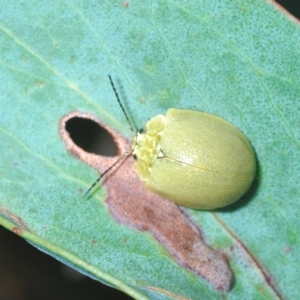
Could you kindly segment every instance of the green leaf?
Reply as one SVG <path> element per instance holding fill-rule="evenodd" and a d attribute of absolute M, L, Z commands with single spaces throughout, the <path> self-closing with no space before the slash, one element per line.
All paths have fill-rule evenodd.
<path fill-rule="evenodd" d="M 0 11 L 0 136 L 1 140 L 0 175 L 0 223 L 50 254 L 81 271 L 121 290 L 137 299 L 174 299 L 180 296 L 193 299 L 223 299 L 222 295 L 197 276 L 179 266 L 152 236 L 119 224 L 111 217 L 105 204 L 105 189 L 100 189 L 87 201 L 83 201 L 78 190 L 85 190 L 97 177 L 96 172 L 69 154 L 57 131 L 61 116 L 75 110 L 93 114 L 130 138 L 128 125 L 114 97 L 107 76 L 108 72 L 115 78 L 126 108 L 137 127 L 142 127 L 147 119 L 174 107 L 199 110 L 219 115 L 241 129 L 249 139 L 255 150 L 258 162 L 258 174 L 250 194 L 234 206 L 214 212 L 188 211 L 202 230 L 208 244 L 227 253 L 235 278 L 233 289 L 226 295 L 226 299 L 298 299 L 298 285 L 300 209 L 299 204 L 300 100 L 300 33 L 299 24 L 268 2 L 247 0 L 242 2 L 232 1 L 88 1 L 53 1 L 7 2 Z"/>

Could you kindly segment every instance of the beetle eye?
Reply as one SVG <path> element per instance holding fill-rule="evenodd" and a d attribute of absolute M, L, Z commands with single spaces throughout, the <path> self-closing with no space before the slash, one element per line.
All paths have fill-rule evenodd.
<path fill-rule="evenodd" d="M 136 154 L 134 154 L 132 155 L 134 160 L 137 160 L 138 159 Z"/>
<path fill-rule="evenodd" d="M 144 134 L 145 132 L 144 128 L 141 128 L 139 131 L 140 134 Z"/>

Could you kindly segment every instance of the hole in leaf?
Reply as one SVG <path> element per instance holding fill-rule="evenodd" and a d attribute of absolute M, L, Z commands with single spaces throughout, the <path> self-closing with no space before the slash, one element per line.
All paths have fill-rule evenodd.
<path fill-rule="evenodd" d="M 73 117 L 67 121 L 65 127 L 74 143 L 85 151 L 91 153 L 98 154 L 104 156 L 117 156 L 117 148 L 110 134 L 103 128 L 97 123 L 92 120 L 78 117 Z"/>

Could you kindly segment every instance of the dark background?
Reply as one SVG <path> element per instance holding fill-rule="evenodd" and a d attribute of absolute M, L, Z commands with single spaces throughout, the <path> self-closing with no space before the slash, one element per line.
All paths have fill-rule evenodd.
<path fill-rule="evenodd" d="M 132 299 L 121 292 L 104 285 L 97 281 L 93 280 L 62 264 L 53 258 L 41 252 L 19 237 L 0 226 L 0 300 L 63 300 L 67 299 L 78 300 L 119 299 Z M 85 132 L 91 132 L 89 139 L 96 139 L 101 141 L 101 135 L 98 128 L 86 128 L 85 126 L 91 126 L 79 122 L 75 122 L 68 130 L 74 133 L 82 131 L 83 127 Z M 295 17 L 300 18 L 300 3 L 294 0 L 282 1 L 276 1 L 292 13 Z"/>

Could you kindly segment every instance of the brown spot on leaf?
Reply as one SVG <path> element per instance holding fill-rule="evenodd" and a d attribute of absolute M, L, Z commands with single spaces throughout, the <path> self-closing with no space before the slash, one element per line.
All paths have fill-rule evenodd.
<path fill-rule="evenodd" d="M 15 215 L 9 211 L 1 205 L 0 206 L 0 213 L 5 216 L 6 216 L 6 218 L 10 220 L 15 224 L 19 226 L 19 227 L 28 230 L 26 231 L 30 231 L 29 229 L 21 218 Z"/>
<path fill-rule="evenodd" d="M 180 209 L 180 207 L 169 201 L 162 198 L 146 189 L 144 183 L 139 179 L 134 166 L 134 159 L 130 156 L 126 156 L 122 162 L 110 172 L 105 177 L 102 183 L 107 189 L 108 196 L 106 200 L 111 215 L 119 222 L 135 228 L 142 231 L 150 232 L 161 244 L 165 246 L 172 257 L 182 266 L 194 272 L 202 277 L 220 291 L 228 291 L 231 287 L 233 280 L 233 275 L 223 254 L 212 249 L 203 242 L 199 230 Z M 66 144 L 68 150 L 75 156 L 95 169 L 101 174 L 116 161 L 118 157 L 126 152 L 131 152 L 131 145 L 127 140 L 100 120 L 91 115 L 78 112 L 73 112 L 62 118 L 60 124 L 60 134 Z M 117 147 L 117 157 L 105 157 L 86 152 L 76 145 L 73 142 L 65 128 L 67 120 L 75 117 L 91 119 L 110 133 Z"/>
<path fill-rule="evenodd" d="M 15 234 L 19 235 L 21 232 L 21 228 L 17 227 L 13 227 L 12 230 Z"/>

